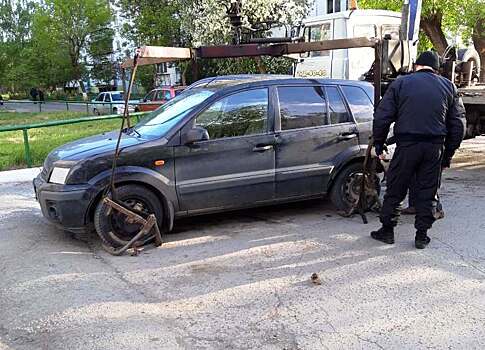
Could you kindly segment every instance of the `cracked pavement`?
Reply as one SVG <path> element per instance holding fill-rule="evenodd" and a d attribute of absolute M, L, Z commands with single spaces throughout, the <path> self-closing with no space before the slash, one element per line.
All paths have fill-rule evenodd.
<path fill-rule="evenodd" d="M 158 248 L 147 247 L 139 256 L 112 257 L 103 251 L 95 235 L 71 236 L 51 226 L 43 219 L 28 182 L 0 183 L 0 269 L 2 280 L 0 287 L 0 349 L 282 349 L 485 349 L 485 229 L 484 205 L 485 195 L 485 136 L 464 142 L 452 170 L 445 171 L 441 192 L 446 218 L 437 222 L 430 233 L 432 241 L 428 249 L 420 251 L 413 247 L 414 234 L 411 217 L 403 217 L 394 246 L 383 245 L 370 239 L 368 233 L 379 226 L 376 215 L 369 215 L 370 224 L 362 225 L 360 217 L 344 218 L 337 215 L 327 201 L 314 201 L 193 218 L 177 222 L 175 232 L 165 236 L 165 244 Z M 319 274 L 322 284 L 314 285 L 309 281 L 313 271 Z"/>

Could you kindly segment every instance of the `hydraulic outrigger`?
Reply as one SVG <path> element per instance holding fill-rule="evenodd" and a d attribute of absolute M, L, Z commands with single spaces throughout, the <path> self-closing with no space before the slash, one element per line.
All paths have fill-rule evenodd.
<path fill-rule="evenodd" d="M 104 194 L 103 202 L 109 207 L 106 215 L 111 215 L 112 211 L 116 211 L 126 217 L 125 222 L 130 223 L 137 223 L 141 225 L 139 233 L 122 248 L 116 249 L 109 247 L 104 247 L 110 254 L 119 255 L 133 247 L 136 253 L 136 247 L 150 240 L 155 239 L 155 245 L 161 245 L 162 239 L 154 214 L 147 215 L 126 207 L 123 203 L 117 200 L 116 191 L 116 168 L 117 160 L 121 151 L 120 146 L 121 135 L 125 125 L 129 126 L 129 113 L 128 104 L 134 80 L 138 66 L 185 60 L 191 60 L 193 65 L 197 70 L 197 60 L 203 59 L 269 56 L 276 57 L 318 51 L 357 48 L 373 48 L 375 52 L 375 60 L 371 69 L 365 77 L 374 84 L 374 107 L 376 108 L 380 100 L 383 86 L 383 74 L 387 75 L 385 80 L 391 80 L 399 73 L 410 68 L 403 66 L 403 61 L 405 46 L 402 41 L 361 37 L 356 38 L 306 42 L 301 38 L 265 38 L 251 39 L 246 43 L 241 43 L 241 23 L 237 19 L 240 13 L 232 13 L 228 13 L 234 28 L 234 45 L 205 46 L 193 48 L 144 46 L 136 50 L 134 57 L 125 61 L 122 66 L 123 70 L 130 68 L 131 72 L 130 82 L 125 97 L 125 108 L 117 144 L 113 160 L 110 184 Z M 379 204 L 378 194 L 375 185 L 375 163 L 371 154 L 372 144 L 372 138 L 367 148 L 360 185 L 360 196 L 346 215 L 360 214 L 364 223 L 368 223 L 364 212 L 368 209 L 368 199 L 372 198 Z M 238 11 L 237 6 L 228 11 Z"/>

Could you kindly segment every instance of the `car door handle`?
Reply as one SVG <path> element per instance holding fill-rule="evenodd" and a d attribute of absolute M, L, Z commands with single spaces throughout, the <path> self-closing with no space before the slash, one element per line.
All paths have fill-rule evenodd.
<path fill-rule="evenodd" d="M 275 147 L 272 145 L 257 145 L 257 146 L 253 148 L 253 152 L 264 152 L 272 149 Z"/>
<path fill-rule="evenodd" d="M 358 136 L 357 133 L 353 132 L 346 132 L 342 133 L 337 136 L 337 140 L 340 141 L 350 140 L 357 137 Z"/>

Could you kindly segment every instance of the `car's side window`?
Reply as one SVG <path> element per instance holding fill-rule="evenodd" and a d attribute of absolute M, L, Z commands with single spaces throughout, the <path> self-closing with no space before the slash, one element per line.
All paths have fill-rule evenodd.
<path fill-rule="evenodd" d="M 164 92 L 164 96 L 163 99 L 166 100 L 170 100 L 171 98 L 171 94 L 169 90 L 165 90 Z"/>
<path fill-rule="evenodd" d="M 374 107 L 371 100 L 365 92 L 365 91 L 358 87 L 352 86 L 343 86 L 341 87 L 349 105 L 352 113 L 357 122 L 360 123 L 371 121 L 373 120 Z"/>
<path fill-rule="evenodd" d="M 109 93 L 105 94 L 105 102 L 111 102 L 111 98 L 109 94 L 107 94 Z"/>
<path fill-rule="evenodd" d="M 98 102 L 103 102 L 104 100 L 104 94 L 100 94 L 96 100 Z"/>
<path fill-rule="evenodd" d="M 164 91 L 162 90 L 158 90 L 155 95 L 155 100 L 158 101 L 164 100 Z"/>
<path fill-rule="evenodd" d="M 263 88 L 239 92 L 223 98 L 219 100 L 199 115 L 196 119 L 196 125 L 204 127 L 208 132 L 211 139 L 248 135 L 263 133 L 267 131 L 268 103 L 268 88 Z"/>
<path fill-rule="evenodd" d="M 145 98 L 146 101 L 149 102 L 154 100 L 154 98 L 156 91 L 151 91 Z"/>
<path fill-rule="evenodd" d="M 295 86 L 291 87 L 279 87 L 278 92 L 281 121 L 281 130 L 287 130 L 328 125 L 327 111 L 327 107 L 324 90 L 323 86 Z"/>
<path fill-rule="evenodd" d="M 348 112 L 343 99 L 337 87 L 335 86 L 326 86 L 326 90 L 328 98 L 330 119 L 331 124 L 337 124 L 351 122 L 352 120 Z"/>

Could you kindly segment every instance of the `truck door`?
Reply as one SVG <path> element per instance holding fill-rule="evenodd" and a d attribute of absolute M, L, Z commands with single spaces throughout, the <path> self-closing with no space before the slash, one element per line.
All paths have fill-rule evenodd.
<path fill-rule="evenodd" d="M 324 77 L 328 78 L 331 77 L 332 67 L 332 58 L 333 54 L 332 50 L 327 50 L 325 51 L 313 51 L 308 53 L 302 62 L 297 64 L 296 71 L 296 76 L 303 77 Z M 311 42 L 325 40 L 329 40 L 333 39 L 333 21 L 329 20 L 315 25 L 311 25 L 305 28 L 304 34 L 305 38 L 305 41 Z"/>

